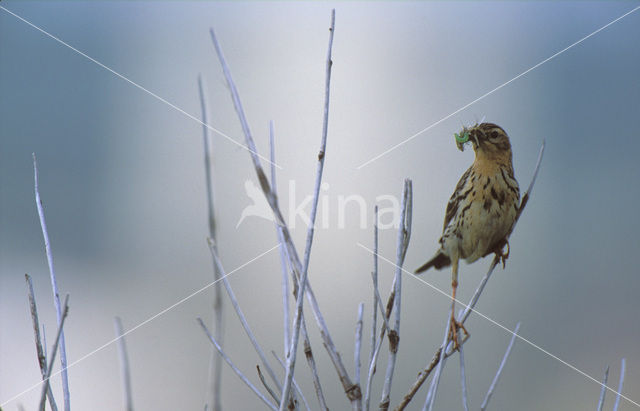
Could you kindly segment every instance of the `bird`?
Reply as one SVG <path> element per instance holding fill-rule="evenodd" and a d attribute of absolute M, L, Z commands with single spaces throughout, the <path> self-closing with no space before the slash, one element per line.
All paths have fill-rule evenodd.
<path fill-rule="evenodd" d="M 520 192 L 518 183 L 514 176 L 511 145 L 508 135 L 503 128 L 493 123 L 486 122 L 468 127 L 464 127 L 460 133 L 455 135 L 457 148 L 462 152 L 466 144 L 470 143 L 475 153 L 475 160 L 461 177 L 447 205 L 446 209 L 442 236 L 439 240 L 440 247 L 431 259 L 415 270 L 416 275 L 433 267 L 439 270 L 451 265 L 452 277 L 452 302 L 449 337 L 454 342 L 454 348 L 459 348 L 458 329 L 462 329 L 468 338 L 468 333 L 462 324 L 456 321 L 454 315 L 458 277 L 459 260 L 463 259 L 469 264 L 494 252 L 502 261 L 503 265 L 509 254 L 509 245 L 508 240 L 518 215 L 520 200 Z"/>

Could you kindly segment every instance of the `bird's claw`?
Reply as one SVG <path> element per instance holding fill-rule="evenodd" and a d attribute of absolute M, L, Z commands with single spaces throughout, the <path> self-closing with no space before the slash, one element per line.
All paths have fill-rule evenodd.
<path fill-rule="evenodd" d="M 470 335 L 462 323 L 457 321 L 452 317 L 450 321 L 450 326 L 449 330 L 448 339 L 453 342 L 453 350 L 459 350 L 460 346 L 470 337 Z M 461 341 L 459 340 L 458 331 L 460 329 L 462 329 L 464 336 Z"/>
<path fill-rule="evenodd" d="M 510 246 L 508 241 L 506 241 L 504 246 L 503 247 L 503 248 L 498 251 L 496 251 L 496 254 L 503 266 L 503 270 L 505 267 L 506 260 L 509 258 L 510 252 Z M 504 247 L 506 247 L 506 252 L 504 251 Z"/>

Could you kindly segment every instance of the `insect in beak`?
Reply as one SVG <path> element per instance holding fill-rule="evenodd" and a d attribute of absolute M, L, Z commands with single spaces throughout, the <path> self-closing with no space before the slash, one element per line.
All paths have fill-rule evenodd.
<path fill-rule="evenodd" d="M 457 133 L 454 134 L 457 146 L 460 151 L 464 151 L 464 144 L 468 142 L 470 137 L 469 131 L 463 130 L 463 133 L 460 135 Z"/>

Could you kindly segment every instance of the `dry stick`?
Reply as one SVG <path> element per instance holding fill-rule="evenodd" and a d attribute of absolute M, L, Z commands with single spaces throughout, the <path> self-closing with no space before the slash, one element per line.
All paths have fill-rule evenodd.
<path fill-rule="evenodd" d="M 468 399 L 466 381 L 465 365 L 464 358 L 463 349 L 461 345 L 459 350 L 460 354 L 459 359 L 460 359 L 461 379 L 462 398 L 463 406 L 465 411 L 469 411 Z M 458 335 L 458 340 L 461 341 L 459 337 Z"/>
<path fill-rule="evenodd" d="M 40 367 L 43 380 L 47 374 L 47 370 L 46 353 L 41 341 L 38 315 L 35 297 L 33 289 L 32 278 L 27 274 L 25 274 L 25 278 L 27 285 L 30 308 L 32 319 L 38 362 Z M 48 385 L 47 394 L 52 411 L 57 411 L 57 406 L 50 386 Z M 45 341 L 45 348 L 46 346 L 46 339 Z"/>
<path fill-rule="evenodd" d="M 374 209 L 374 226 L 373 265 L 372 278 L 374 286 L 373 291 L 372 318 L 371 338 L 369 364 L 374 357 L 373 356 L 376 344 L 377 318 L 377 306 L 379 297 L 377 293 L 378 275 L 378 206 L 376 205 Z"/>
<path fill-rule="evenodd" d="M 279 400 L 278 396 L 268 384 L 265 379 L 262 373 L 259 365 L 256 365 L 257 372 L 260 380 L 265 388 L 271 396 L 276 402 L 276 403 L 280 403 L 280 398 Z"/>
<path fill-rule="evenodd" d="M 124 396 L 124 400 L 125 410 L 129 411 L 133 411 L 133 399 L 131 386 L 131 382 L 129 361 L 121 319 L 118 317 L 114 317 L 114 326 L 118 344 L 118 350 L 120 362 L 122 377 Z"/>
<path fill-rule="evenodd" d="M 380 336 L 377 340 L 377 342 L 369 363 L 368 375 L 365 393 L 365 407 L 366 411 L 369 411 L 371 388 L 373 377 L 376 371 L 376 367 L 377 361 L 384 338 L 386 332 L 390 327 L 388 319 L 390 312 L 387 313 L 382 305 L 382 300 L 380 296 L 377 282 L 374 281 L 373 288 L 382 316 L 383 322 L 380 333 Z M 393 302 L 394 293 L 393 290 L 388 301 Z M 373 279 L 373 272 L 372 277 Z"/>
<path fill-rule="evenodd" d="M 517 333 L 518 333 L 521 324 L 519 321 L 516 326 L 506 351 L 496 374 L 492 382 L 483 402 L 481 406 L 481 411 L 485 410 L 496 386 L 499 378 L 506 363 L 510 354 L 512 348 L 515 342 Z"/>
<path fill-rule="evenodd" d="M 620 401 L 620 395 L 622 391 L 624 379 L 625 377 L 626 359 L 622 357 L 621 363 L 620 376 L 616 399 L 614 404 L 613 411 L 617 411 Z"/>
<path fill-rule="evenodd" d="M 280 255 L 282 271 L 282 287 L 283 309 L 283 328 L 284 350 L 285 354 L 289 352 L 289 343 L 291 336 L 289 314 L 290 306 L 289 297 L 290 293 L 289 289 L 288 272 L 286 253 L 284 242 L 282 238 L 282 234 L 277 224 L 276 223 L 276 228 L 278 240 L 281 245 L 280 250 Z M 274 123 L 270 120 L 269 127 L 270 155 L 271 167 L 271 177 L 270 181 L 273 192 L 277 194 L 277 183 L 275 163 Z"/>
<path fill-rule="evenodd" d="M 68 293 L 65 297 L 62 315 L 60 321 L 55 341 L 52 349 L 50 361 L 47 368 L 47 372 L 45 378 L 43 378 L 44 384 L 42 388 L 39 406 L 39 411 L 44 411 L 46 401 L 47 393 L 50 387 L 49 382 L 59 344 L 62 338 L 64 322 L 68 314 L 68 303 L 69 297 Z"/>
<path fill-rule="evenodd" d="M 34 184 L 35 198 L 39 217 L 44 240 L 46 253 L 50 274 L 54 303 L 56 310 L 57 320 L 59 329 L 62 321 L 62 312 L 53 262 L 53 258 L 45 219 L 43 207 L 38 188 L 38 173 L 36 157 L 35 153 L 32 153 L 34 169 Z M 70 397 L 68 380 L 66 348 L 65 341 L 64 332 L 62 332 L 60 344 L 60 355 L 62 371 L 62 382 L 64 406 L 65 411 L 70 411 Z"/>
<path fill-rule="evenodd" d="M 332 10 L 326 66 L 325 99 L 324 106 L 322 135 L 320 148 L 318 156 L 317 170 L 314 190 L 314 194 L 311 208 L 310 221 L 307 232 L 302 270 L 302 274 L 299 285 L 299 290 L 296 302 L 296 308 L 294 312 L 294 319 L 289 354 L 287 358 L 287 367 L 284 386 L 282 393 L 282 401 L 280 405 L 280 411 L 284 411 L 287 399 L 289 395 L 291 387 L 291 381 L 293 376 L 296 359 L 296 355 L 299 338 L 305 290 L 307 285 L 308 269 L 312 244 L 313 240 L 315 221 L 323 172 L 327 137 L 330 94 L 330 85 L 332 61 L 331 58 L 335 24 L 335 10 Z"/>
<path fill-rule="evenodd" d="M 404 409 L 412 399 L 418 390 L 436 366 L 439 364 L 442 350 L 440 346 L 436 351 L 431 361 L 424 370 L 418 374 L 418 378 L 412 386 L 401 402 L 393 411 L 400 411 Z M 487 272 L 481 281 L 470 302 L 466 307 L 461 317 L 457 320 L 463 324 L 470 315 L 493 271 L 500 260 L 496 254 Z M 535 183 L 539 171 L 545 148 L 545 141 L 543 140 L 535 167 L 532 179 L 524 195 L 523 195 L 513 228 L 518 221 L 529 199 Z M 445 350 L 445 359 L 454 353 L 452 349 L 453 344 L 449 344 Z M 464 343 L 466 339 L 461 342 Z"/>
<path fill-rule="evenodd" d="M 282 271 L 283 305 L 284 339 L 284 349 L 285 355 L 288 355 L 291 336 L 289 317 L 289 309 L 290 305 L 289 300 L 289 285 L 287 275 L 289 271 L 287 261 L 292 261 L 287 256 L 287 251 L 281 227 L 276 222 L 276 229 L 279 243 L 281 244 L 280 253 Z M 310 343 L 308 337 L 305 319 L 303 314 L 301 320 L 301 332 L 304 343 L 304 347 L 305 357 L 310 368 L 312 379 L 321 409 L 328 410 L 324 397 Z M 274 131 L 273 120 L 270 123 L 270 149 L 271 171 L 271 185 L 273 193 L 277 198 L 277 183 L 275 163 L 275 156 Z M 292 281 L 294 285 L 294 296 L 297 296 L 297 286 L 295 274 L 292 269 Z M 292 397 L 291 402 L 295 403 Z"/>
<path fill-rule="evenodd" d="M 431 411 L 434 403 L 438 385 L 443 366 L 446 359 L 446 348 L 448 340 L 448 327 L 445 327 L 443 342 L 441 346 L 440 356 L 437 369 L 431 384 L 423 407 L 423 411 L 427 410 Z M 451 310 L 454 308 L 450 308 L 447 318 L 449 318 L 453 315 Z"/>
<path fill-rule="evenodd" d="M 258 157 L 255 146 L 240 100 L 239 96 L 220 46 L 213 30 L 210 30 L 212 39 L 233 99 L 234 105 L 240 121 L 256 172 L 260 185 L 273 212 L 276 222 L 280 227 L 295 276 L 301 279 L 302 265 L 281 212 L 275 194 L 271 189 Z M 360 387 L 351 382 L 345 367 L 332 339 L 309 281 L 306 281 L 307 297 L 310 304 L 325 347 L 335 367 L 348 399 L 356 405 L 361 396 Z"/>
<path fill-rule="evenodd" d="M 395 313 L 395 323 L 393 329 L 389 329 L 389 352 L 387 368 L 382 394 L 381 401 L 379 405 L 379 410 L 388 410 L 390 402 L 390 395 L 399 342 L 400 323 L 401 315 L 401 297 L 402 269 L 411 234 L 412 208 L 412 183 L 410 179 L 404 179 L 403 195 L 401 205 L 402 213 L 400 218 L 397 243 L 394 285 L 394 303 L 393 310 Z"/>
<path fill-rule="evenodd" d="M 311 410 L 311 409 L 297 382 L 295 378 L 294 378 L 292 384 L 293 382 L 293 385 L 296 390 L 297 395 L 299 395 L 303 402 L 307 410 Z M 286 370 L 285 363 L 278 357 L 274 350 L 271 351 L 272 354 L 281 366 L 283 370 Z"/>
<path fill-rule="evenodd" d="M 212 240 L 209 238 L 208 245 L 215 263 L 221 275 L 221 278 L 233 307 L 247 335 L 264 366 L 269 375 L 276 385 L 277 389 L 281 390 L 281 385 L 259 344 L 252 331 L 242 311 L 235 295 L 226 276 L 226 272 L 223 267 Z"/>
<path fill-rule="evenodd" d="M 604 404 L 606 389 L 606 385 L 608 381 L 609 370 L 609 366 L 607 366 L 604 373 L 604 376 L 601 390 L 598 404 L 597 409 L 597 411 L 602 411 L 603 406 Z"/>
<path fill-rule="evenodd" d="M 358 314 L 356 326 L 355 337 L 354 358 L 354 362 L 355 374 L 354 381 L 358 384 L 360 384 L 361 366 L 360 356 L 361 352 L 363 320 L 363 315 L 364 303 L 360 302 L 358 309 Z"/>
<path fill-rule="evenodd" d="M 212 152 L 212 141 L 208 124 L 208 106 L 205 91 L 201 75 L 198 75 L 198 87 L 200 100 L 203 131 L 204 155 L 205 177 L 207 196 L 209 237 L 213 239 L 215 248 L 216 234 L 216 229 L 213 186 L 213 172 L 211 150 Z M 209 375 L 209 386 L 211 386 L 210 399 L 212 403 L 213 411 L 222 411 L 221 394 L 222 370 L 222 359 L 215 350 L 212 352 Z M 217 340 L 223 348 L 224 346 L 223 314 L 222 289 L 217 285 L 214 289 L 214 300 L 213 304 L 214 318 L 214 331 Z M 214 261 L 213 264 L 214 280 L 219 280 L 220 274 Z"/>
<path fill-rule="evenodd" d="M 211 334 L 204 323 L 201 318 L 197 318 L 198 323 L 199 323 L 206 335 L 218 351 L 223 358 L 243 382 L 271 409 L 275 411 L 277 410 L 277 407 L 262 394 L 242 373 L 233 363 L 230 358 L 226 355 L 218 343 L 215 339 Z"/>

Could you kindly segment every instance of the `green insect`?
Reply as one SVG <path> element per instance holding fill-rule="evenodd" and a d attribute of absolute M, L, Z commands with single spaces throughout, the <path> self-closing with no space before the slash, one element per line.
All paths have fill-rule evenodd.
<path fill-rule="evenodd" d="M 453 134 L 455 135 L 456 142 L 463 144 L 469 141 L 470 136 L 468 131 L 465 131 L 461 136 L 457 133 Z"/>

